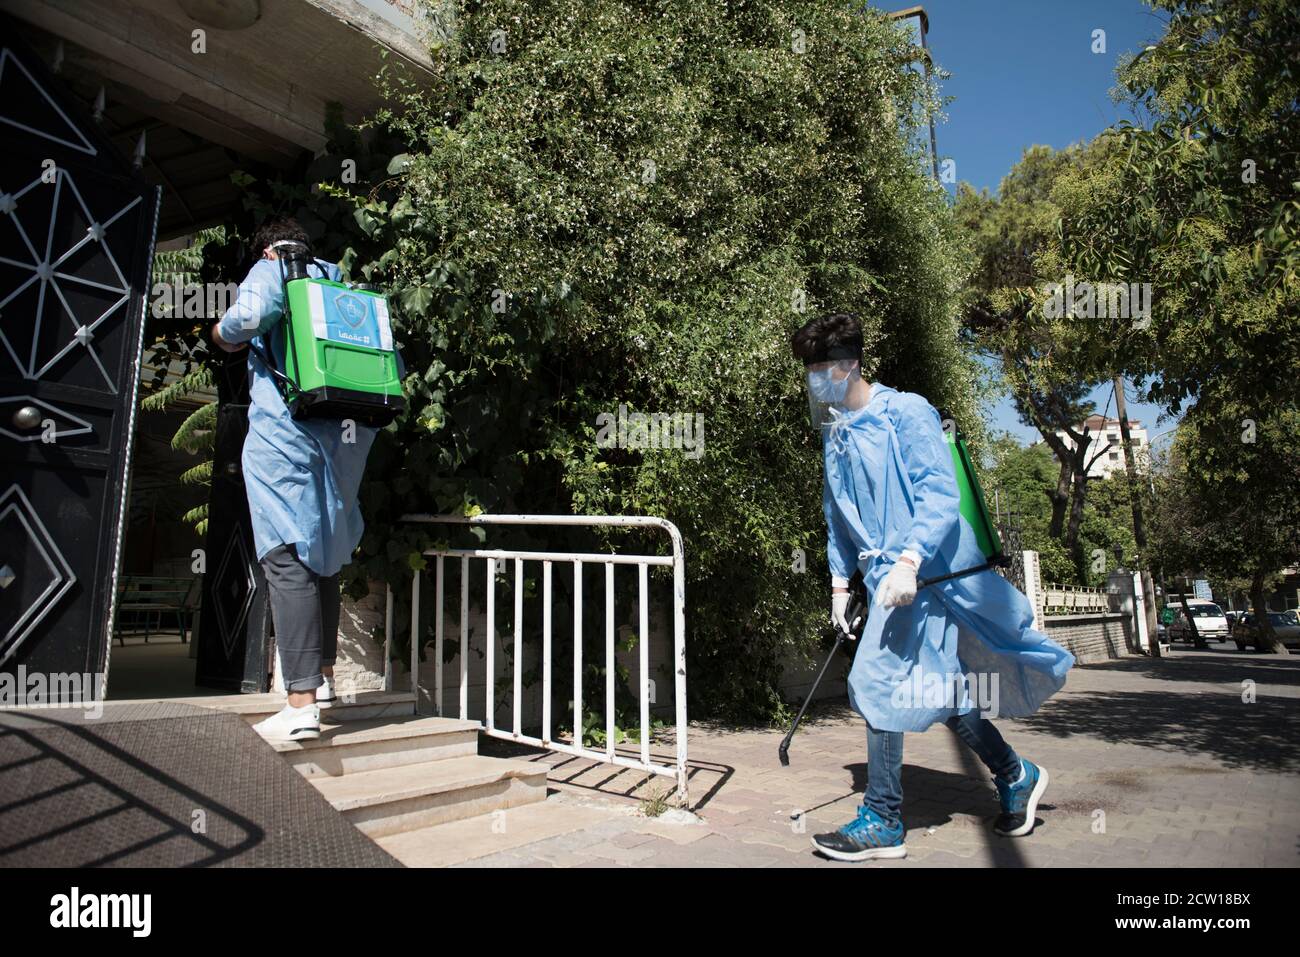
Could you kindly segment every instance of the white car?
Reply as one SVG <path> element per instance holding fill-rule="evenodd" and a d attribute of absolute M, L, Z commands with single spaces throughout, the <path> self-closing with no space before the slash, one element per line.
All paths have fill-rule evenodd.
<path fill-rule="evenodd" d="M 1189 599 L 1187 605 L 1195 622 L 1196 629 L 1201 639 L 1219 641 L 1228 640 L 1230 633 L 1229 623 L 1223 611 L 1216 603 L 1202 599 Z M 1193 640 L 1192 631 L 1181 603 L 1166 606 L 1174 611 L 1173 621 L 1167 626 L 1167 633 L 1170 641 L 1180 640 L 1189 642 Z"/>

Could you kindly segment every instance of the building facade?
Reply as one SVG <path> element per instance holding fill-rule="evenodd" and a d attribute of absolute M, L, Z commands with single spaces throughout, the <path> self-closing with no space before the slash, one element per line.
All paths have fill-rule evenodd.
<path fill-rule="evenodd" d="M 1089 478 L 1109 478 L 1113 473 L 1125 471 L 1125 464 L 1119 420 L 1094 414 L 1078 426 L 1078 430 L 1086 435 L 1088 444 L 1087 457 Z M 1129 420 L 1130 438 L 1137 467 L 1144 470 L 1148 464 L 1148 434 L 1139 421 Z M 1065 430 L 1059 430 L 1056 434 L 1070 450 L 1075 448 L 1075 441 Z"/>

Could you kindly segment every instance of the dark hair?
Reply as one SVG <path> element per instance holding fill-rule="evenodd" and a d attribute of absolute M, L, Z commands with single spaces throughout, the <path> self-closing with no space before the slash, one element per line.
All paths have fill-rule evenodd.
<path fill-rule="evenodd" d="M 791 346 L 794 355 L 807 365 L 831 359 L 855 359 L 861 361 L 863 339 L 860 322 L 853 313 L 834 313 L 817 317 L 809 321 L 792 335 Z"/>
<path fill-rule="evenodd" d="M 265 249 L 276 242 L 287 240 L 299 242 L 311 246 L 308 235 L 301 225 L 293 217 L 281 217 L 264 221 L 252 238 L 252 254 L 255 259 L 261 257 Z"/>

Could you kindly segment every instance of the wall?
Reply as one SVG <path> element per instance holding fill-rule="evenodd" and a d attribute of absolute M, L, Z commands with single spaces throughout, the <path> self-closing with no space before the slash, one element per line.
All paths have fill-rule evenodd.
<path fill-rule="evenodd" d="M 1129 616 L 1118 613 L 1103 614 L 1079 614 L 1046 617 L 1046 634 L 1073 654 L 1079 664 L 1103 661 L 1125 656 L 1131 640 L 1132 621 Z"/>
<path fill-rule="evenodd" d="M 384 685 L 384 652 L 382 644 L 370 636 L 377 627 L 382 636 L 386 598 L 384 585 L 380 582 L 370 582 L 370 594 L 357 602 L 345 598 L 341 602 L 337 652 L 334 674 L 337 693 L 343 695 L 365 691 L 382 690 Z M 284 690 L 278 655 L 273 676 L 273 690 L 280 692 Z"/>
<path fill-rule="evenodd" d="M 812 660 L 802 663 L 786 662 L 779 684 L 780 693 L 787 702 L 792 702 L 796 708 L 807 696 L 829 652 L 829 648 L 819 648 Z M 818 689 L 814 700 L 819 701 L 834 698 L 847 701 L 847 676 L 851 663 L 850 652 L 841 648 Z"/>

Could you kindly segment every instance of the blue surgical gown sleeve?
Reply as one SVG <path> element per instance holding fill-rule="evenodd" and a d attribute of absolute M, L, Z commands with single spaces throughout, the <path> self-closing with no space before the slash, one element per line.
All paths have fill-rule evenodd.
<path fill-rule="evenodd" d="M 280 266 L 278 262 L 262 259 L 255 264 L 239 287 L 235 303 L 228 309 L 220 321 L 219 330 L 222 338 L 229 343 L 245 342 L 259 336 L 264 336 L 282 317 L 284 308 Z M 316 265 L 329 280 L 340 281 L 341 271 L 336 264 L 316 260 Z"/>
<path fill-rule="evenodd" d="M 914 492 L 914 513 L 904 549 L 915 552 L 923 563 L 931 559 L 959 521 L 960 496 L 952 462 L 951 451 L 946 440 L 937 411 L 920 395 L 901 392 L 890 406 L 897 416 L 895 424 L 901 455 Z"/>
<path fill-rule="evenodd" d="M 857 551 L 849 530 L 836 505 L 828 482 L 824 482 L 823 505 L 828 532 L 827 549 L 829 567 L 832 578 L 848 581 L 857 567 Z"/>
<path fill-rule="evenodd" d="M 230 343 L 246 342 L 258 336 L 266 334 L 283 315 L 283 293 L 277 263 L 263 259 L 255 264 L 239 287 L 235 302 L 225 313 L 219 323 L 219 331 L 223 340 Z"/>

